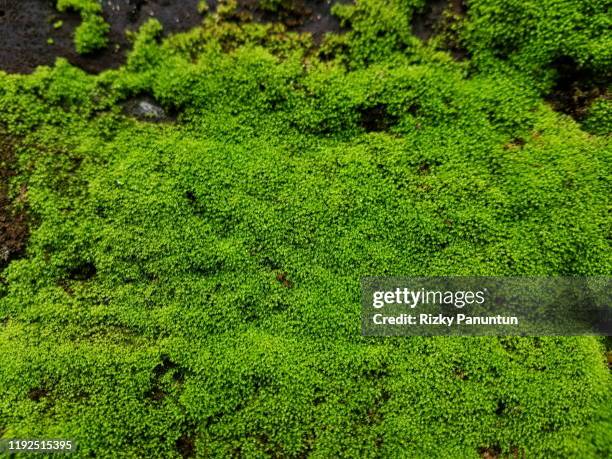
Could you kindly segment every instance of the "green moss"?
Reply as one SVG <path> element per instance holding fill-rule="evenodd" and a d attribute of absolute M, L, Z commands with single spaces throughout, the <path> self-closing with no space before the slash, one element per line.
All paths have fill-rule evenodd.
<path fill-rule="evenodd" d="M 87 54 L 106 47 L 108 43 L 107 35 L 110 28 L 102 16 L 102 6 L 98 0 L 57 0 L 57 7 L 58 11 L 65 11 L 69 9 L 79 12 L 82 22 L 75 30 L 74 41 L 77 52 L 81 54 Z"/>
<path fill-rule="evenodd" d="M 350 62 L 354 65 L 360 65 L 412 54 L 417 50 L 419 40 L 411 34 L 411 20 L 413 13 L 424 5 L 425 0 L 394 0 L 387 2 L 382 2 L 375 0 L 363 0 L 354 4 L 346 3 L 335 3 L 332 10 L 341 20 L 345 26 L 351 26 L 347 37 L 347 45 Z"/>
<path fill-rule="evenodd" d="M 471 0 L 469 4 L 468 20 L 465 25 L 464 40 L 476 63 L 482 66 L 499 66 L 503 60 L 516 67 L 526 75 L 532 77 L 546 89 L 553 74 L 550 65 L 560 58 L 571 59 L 576 67 L 588 69 L 597 74 L 604 75 L 612 64 L 612 35 L 608 33 L 611 23 L 607 2 L 600 0 L 501 1 L 497 0 Z"/>
<path fill-rule="evenodd" d="M 611 138 L 587 134 L 574 120 L 551 111 L 532 76 L 489 67 L 466 74 L 466 65 L 420 43 L 404 29 L 416 4 L 397 4 L 386 9 L 378 2 L 360 2 L 355 10 L 345 10 L 355 29 L 336 41 L 336 59 L 322 63 L 312 52 L 312 40 L 272 25 L 226 23 L 211 15 L 201 28 L 160 41 L 161 24 L 151 20 L 138 32 L 126 66 L 93 77 L 61 60 L 52 68 L 41 67 L 31 75 L 0 74 L 0 126 L 19 139 L 20 180 L 27 183 L 29 208 L 35 222 L 26 257 L 9 264 L 0 287 L 0 433 L 5 438 L 73 438 L 79 445 L 78 457 L 176 457 L 193 448 L 197 457 L 479 457 L 486 448 L 510 455 L 524 450 L 526 457 L 610 457 L 611 383 L 601 340 L 592 337 L 504 338 L 365 338 L 360 336 L 359 279 L 367 275 L 573 275 L 608 274 L 612 265 L 608 214 Z M 125 112 L 126 101 L 145 94 L 177 116 L 176 121 L 156 124 L 137 121 Z M 593 107 L 595 126 L 606 126 Z"/>
<path fill-rule="evenodd" d="M 208 12 L 209 10 L 209 5 L 207 1 L 208 0 L 199 0 L 198 2 L 197 9 L 200 14 L 203 14 Z"/>
<path fill-rule="evenodd" d="M 585 129 L 590 132 L 601 135 L 609 135 L 612 131 L 612 101 L 608 98 L 601 97 L 603 98 L 596 99 L 591 105 L 588 110 L 586 118 L 583 123 Z"/>

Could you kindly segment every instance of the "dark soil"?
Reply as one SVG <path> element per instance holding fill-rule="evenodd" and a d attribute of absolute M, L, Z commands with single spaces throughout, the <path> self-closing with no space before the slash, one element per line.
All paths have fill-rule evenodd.
<path fill-rule="evenodd" d="M 11 177 L 15 175 L 14 165 L 15 159 L 13 145 L 10 138 L 0 133 L 0 271 L 6 267 L 10 261 L 19 257 L 24 253 L 26 242 L 29 234 L 27 218 L 25 211 L 25 205 L 21 204 L 19 212 L 8 196 L 9 190 L 9 182 Z M 25 188 L 22 194 L 17 198 L 25 200 Z"/>
<path fill-rule="evenodd" d="M 600 75 L 590 69 L 581 67 L 571 58 L 566 56 L 562 56 L 553 62 L 552 66 L 557 72 L 556 83 L 547 99 L 552 105 L 554 109 L 571 116 L 578 121 L 583 120 L 592 102 L 599 97 L 610 97 L 608 89 L 612 84 L 612 75 Z"/>
<path fill-rule="evenodd" d="M 103 0 L 104 19 L 110 24 L 109 46 L 103 50 L 83 57 L 76 53 L 73 38 L 74 29 L 82 22 L 77 12 L 60 13 L 54 8 L 55 0 L 0 0 L 0 69 L 13 73 L 30 73 L 39 65 L 52 65 L 57 57 L 65 57 L 72 63 L 91 73 L 97 73 L 106 69 L 119 67 L 125 60 L 126 51 L 131 47 L 125 31 L 134 31 L 149 18 L 155 17 L 163 24 L 165 34 L 190 29 L 201 22 L 202 17 L 197 10 L 198 0 Z M 54 28 L 54 23 L 61 20 L 63 24 L 60 28 Z M 49 39 L 53 40 L 52 44 L 47 43 Z"/>
<path fill-rule="evenodd" d="M 324 34 L 328 32 L 339 33 L 343 31 L 339 20 L 331 12 L 332 6 L 336 3 L 349 3 L 349 0 L 283 0 L 277 10 L 273 11 L 261 7 L 261 2 L 257 0 L 238 0 L 238 9 L 235 15 L 235 19 L 242 20 L 246 19 L 264 23 L 275 22 L 281 22 L 290 30 L 300 32 L 308 32 L 312 34 L 316 42 L 320 41 Z M 209 0 L 212 9 L 216 8 L 217 0 Z"/>

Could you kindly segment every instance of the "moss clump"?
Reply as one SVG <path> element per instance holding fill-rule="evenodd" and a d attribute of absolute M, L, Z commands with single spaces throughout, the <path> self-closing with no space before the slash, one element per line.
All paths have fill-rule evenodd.
<path fill-rule="evenodd" d="M 411 32 L 411 21 L 413 14 L 425 5 L 425 0 L 394 0 L 387 2 L 380 2 L 376 0 L 365 0 L 354 3 L 335 3 L 332 10 L 342 21 L 343 25 L 351 28 L 344 38 L 345 47 L 348 51 L 348 61 L 353 65 L 361 65 L 379 61 L 391 59 L 395 56 L 399 58 L 415 52 L 418 48 L 419 41 Z"/>
<path fill-rule="evenodd" d="M 322 61 L 313 53 L 312 40 L 274 25 L 228 23 L 211 14 L 201 28 L 160 41 L 160 23 L 149 21 L 136 37 L 126 66 L 91 76 L 62 60 L 31 75 L 0 75 L 0 123 L 11 136 L 20 136 L 18 180 L 27 182 L 29 207 L 35 221 L 25 258 L 11 262 L 0 285 L 0 430 L 4 438 L 73 438 L 79 445 L 78 457 L 477 457 L 491 453 L 532 457 L 607 457 L 611 455 L 612 383 L 601 340 L 593 337 L 368 339 L 360 336 L 359 280 L 366 275 L 585 275 L 611 272 L 608 205 L 611 147 L 609 136 L 587 134 L 575 121 L 550 109 L 532 75 L 456 62 L 397 27 L 389 10 L 411 16 L 414 4 L 398 3 L 386 10 L 377 2 L 362 2 L 350 15 L 353 26 L 331 60 Z M 178 117 L 172 123 L 147 123 L 126 116 L 122 106 L 144 95 Z"/>
<path fill-rule="evenodd" d="M 578 1 L 574 0 L 563 0 L 529 1 L 471 0 L 469 4 L 469 15 L 465 30 L 465 42 L 473 57 L 483 66 L 499 60 L 508 60 L 511 64 L 516 66 L 524 73 L 545 79 L 550 64 L 560 57 L 570 58 L 580 67 L 589 68 L 601 73 L 608 72 L 612 63 L 612 36 L 606 32 L 610 25 L 610 19 L 607 2 L 599 0 Z"/>
<path fill-rule="evenodd" d="M 207 0 L 199 0 L 198 2 L 197 9 L 200 14 L 204 14 L 208 12 L 210 8 L 208 3 Z"/>
<path fill-rule="evenodd" d="M 76 49 L 78 53 L 83 54 L 91 53 L 107 46 L 108 42 L 107 34 L 110 28 L 102 16 L 102 8 L 101 3 L 97 0 L 57 0 L 57 9 L 60 11 L 65 11 L 69 9 L 79 12 L 82 22 L 76 29 L 74 39 Z"/>
<path fill-rule="evenodd" d="M 612 129 L 612 101 L 608 98 L 601 98 L 597 100 L 590 106 L 583 124 L 586 130 L 595 134 L 604 135 L 609 135 Z"/>
<path fill-rule="evenodd" d="M 580 120 L 591 104 L 595 103 L 594 111 L 601 111 L 596 107 L 605 107 L 612 82 L 610 71 L 612 67 L 612 36 L 609 32 L 611 24 L 608 2 L 599 0 L 569 0 L 525 1 L 471 0 L 469 4 L 468 14 L 461 33 L 462 43 L 472 57 L 472 64 L 487 72 L 514 72 L 516 79 L 522 78 L 545 94 L 551 94 L 552 99 L 566 99 L 566 107 L 559 108 Z M 612 124 L 604 119 L 595 127 L 595 118 L 590 118 L 588 130 L 599 132 L 611 132 Z M 584 97 L 591 92 L 597 97 Z"/>

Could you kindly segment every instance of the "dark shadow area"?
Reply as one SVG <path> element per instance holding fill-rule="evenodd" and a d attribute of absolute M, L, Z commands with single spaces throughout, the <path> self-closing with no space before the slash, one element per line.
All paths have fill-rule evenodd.
<path fill-rule="evenodd" d="M 547 99 L 555 110 L 569 115 L 576 120 L 580 121 L 584 119 L 592 102 L 599 97 L 609 97 L 608 89 L 612 83 L 612 75 L 601 75 L 591 69 L 579 66 L 572 57 L 562 56 L 553 61 L 552 67 L 557 73 L 556 82 L 550 94 L 548 94 Z"/>
<path fill-rule="evenodd" d="M 412 20 L 412 31 L 414 35 L 423 41 L 427 41 L 436 33 L 437 25 L 442 19 L 443 13 L 449 4 L 449 0 L 429 0 L 426 4 L 422 11 L 414 14 Z"/>
<path fill-rule="evenodd" d="M 94 264 L 88 261 L 85 261 L 75 266 L 69 271 L 68 276 L 69 280 L 84 281 L 91 280 L 97 274 L 97 270 Z"/>
<path fill-rule="evenodd" d="M 49 396 L 50 394 L 49 390 L 48 390 L 44 388 L 32 388 L 28 393 L 28 398 L 33 401 L 38 402 L 39 402 L 43 399 Z"/>
<path fill-rule="evenodd" d="M 361 127 L 367 132 L 378 132 L 385 131 L 398 123 L 398 117 L 389 113 L 386 104 L 379 104 L 371 107 L 363 107 L 358 110 L 359 114 Z"/>
<path fill-rule="evenodd" d="M 195 457 L 196 450 L 195 447 L 195 440 L 192 434 L 185 433 L 177 439 L 176 444 L 176 448 L 179 454 L 184 458 L 188 458 Z"/>

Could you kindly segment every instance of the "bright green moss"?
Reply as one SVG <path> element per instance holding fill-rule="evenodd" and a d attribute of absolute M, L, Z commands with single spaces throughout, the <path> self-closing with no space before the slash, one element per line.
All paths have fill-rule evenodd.
<path fill-rule="evenodd" d="M 355 4 L 345 3 L 334 4 L 333 11 L 342 21 L 345 26 L 351 26 L 345 41 L 350 61 L 354 65 L 366 64 L 382 60 L 388 60 L 394 56 L 404 56 L 414 53 L 419 40 L 411 34 L 411 20 L 413 13 L 424 5 L 424 0 L 394 0 L 387 2 L 382 2 L 375 0 L 363 0 Z"/>
<path fill-rule="evenodd" d="M 99 16 L 93 16 L 84 19 L 82 24 L 75 30 L 75 44 L 77 52 L 81 54 L 86 54 L 106 47 L 107 43 L 106 35 L 109 29 L 108 24 Z"/>
<path fill-rule="evenodd" d="M 97 0 L 57 0 L 57 9 L 60 11 L 65 11 L 69 9 L 85 14 L 100 14 L 102 11 L 101 1 Z"/>
<path fill-rule="evenodd" d="M 608 274 L 611 266 L 608 207 L 611 146 L 609 137 L 586 134 L 571 118 L 554 113 L 540 98 L 538 87 L 512 73 L 474 72 L 467 79 L 464 66 L 424 46 L 391 21 L 391 13 L 375 2 L 363 2 L 358 18 L 382 17 L 386 35 L 359 28 L 344 38 L 347 52 L 332 62 L 321 62 L 311 53 L 312 41 L 274 26 L 228 24 L 211 15 L 203 27 L 159 42 L 161 27 L 155 20 L 144 24 L 125 67 L 92 77 L 61 60 L 28 76 L 0 74 L 0 126 L 18 138 L 21 174 L 12 185 L 27 182 L 29 208 L 35 222 L 26 257 L 11 263 L 0 286 L 0 436 L 72 438 L 79 443 L 78 457 L 178 457 L 192 450 L 197 457 L 479 457 L 486 448 L 511 455 L 524 449 L 526 457 L 608 457 L 611 453 L 611 377 L 604 361 L 602 342 L 595 338 L 454 338 L 367 339 L 360 336 L 359 279 L 367 275 L 435 275 Z M 145 93 L 178 116 L 174 122 L 142 123 L 124 114 L 124 101 Z"/>
<path fill-rule="evenodd" d="M 102 6 L 98 0 L 57 0 L 57 9 L 60 11 L 65 11 L 69 9 L 76 11 L 81 15 L 82 23 L 76 28 L 74 39 L 76 49 L 79 54 L 87 54 L 106 47 L 108 43 L 107 35 L 110 28 L 101 16 L 102 12 Z"/>

